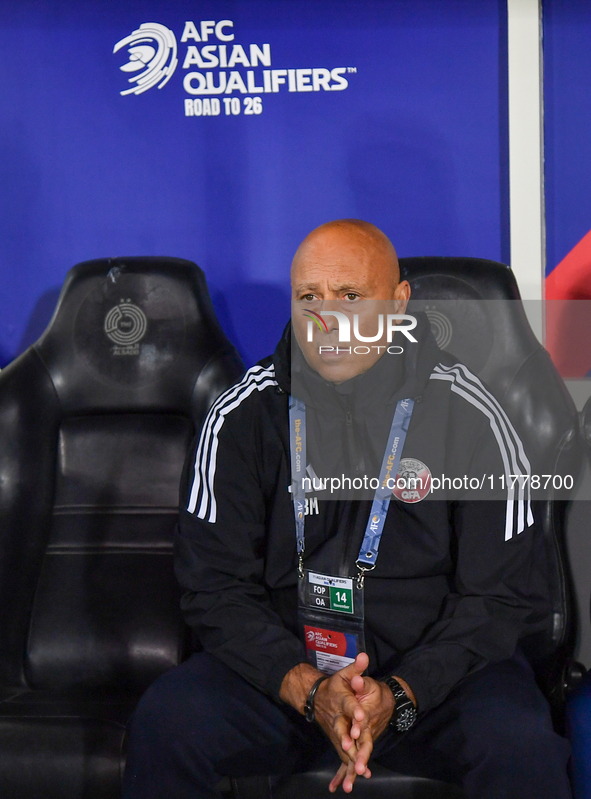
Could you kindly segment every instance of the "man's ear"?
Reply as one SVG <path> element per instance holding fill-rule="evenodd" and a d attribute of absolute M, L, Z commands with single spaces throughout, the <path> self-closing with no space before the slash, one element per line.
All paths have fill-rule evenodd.
<path fill-rule="evenodd" d="M 396 313 L 405 313 L 407 305 L 409 301 L 411 293 L 411 287 L 407 280 L 399 282 L 394 292 L 394 298 L 397 302 Z"/>

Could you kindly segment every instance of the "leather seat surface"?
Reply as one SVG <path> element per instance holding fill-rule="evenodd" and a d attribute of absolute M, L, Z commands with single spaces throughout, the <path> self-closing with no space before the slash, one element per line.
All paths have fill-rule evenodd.
<path fill-rule="evenodd" d="M 173 537 L 177 518 L 180 477 L 188 449 L 214 399 L 242 375 L 242 362 L 217 322 L 202 271 L 192 262 L 168 258 L 116 258 L 87 262 L 70 269 L 53 318 L 40 340 L 0 373 L 0 641 L 0 796 L 10 799 L 118 799 L 125 756 L 125 726 L 142 692 L 160 674 L 178 664 L 189 650 L 189 636 L 179 609 L 180 591 L 173 572 Z"/>
<path fill-rule="evenodd" d="M 362 799 L 463 799 L 464 794 L 457 786 L 433 780 L 392 773 L 377 764 L 372 764 L 372 777 L 368 780 L 358 777 L 353 788 L 353 795 Z M 249 777 L 231 781 L 234 799 L 326 799 L 328 793 L 328 784 L 334 775 L 334 771 L 325 769 L 284 777 Z"/>

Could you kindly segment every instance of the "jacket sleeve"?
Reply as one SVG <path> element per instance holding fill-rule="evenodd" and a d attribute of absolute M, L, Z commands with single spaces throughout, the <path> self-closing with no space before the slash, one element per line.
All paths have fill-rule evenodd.
<path fill-rule="evenodd" d="M 218 658 L 261 691 L 277 699 L 283 678 L 290 669 L 306 659 L 302 644 L 284 625 L 272 608 L 264 580 L 264 565 L 266 550 L 266 500 L 261 485 L 260 437 L 256 430 L 262 422 L 241 405 L 225 417 L 210 415 L 188 460 L 181 497 L 181 509 L 175 547 L 175 568 L 178 580 L 185 591 L 181 603 L 186 621 L 195 632 L 205 650 Z"/>
<path fill-rule="evenodd" d="M 407 681 L 415 694 L 421 714 L 438 705 L 464 677 L 489 663 L 511 658 L 531 618 L 535 615 L 540 585 L 539 522 L 534 518 L 527 491 L 514 493 L 506 491 L 508 475 L 497 443 L 488 428 L 477 441 L 477 451 L 470 468 L 471 474 L 494 474 L 495 485 L 505 485 L 503 491 L 483 492 L 483 498 L 478 500 L 479 492 L 473 492 L 449 503 L 448 510 L 455 569 L 450 581 L 450 590 L 443 603 L 439 618 L 429 627 L 417 647 L 405 654 L 394 673 Z"/>
<path fill-rule="evenodd" d="M 408 682 L 416 696 L 420 712 L 424 712 L 440 704 L 454 687 L 468 674 L 490 663 L 512 657 L 532 610 L 530 585 L 533 542 L 537 527 L 535 523 L 510 540 L 503 540 L 505 502 L 490 500 L 459 503 L 452 510 L 452 520 L 458 548 L 453 590 L 446 596 L 439 619 L 429 628 L 418 646 L 406 654 L 395 670 L 395 674 Z"/>

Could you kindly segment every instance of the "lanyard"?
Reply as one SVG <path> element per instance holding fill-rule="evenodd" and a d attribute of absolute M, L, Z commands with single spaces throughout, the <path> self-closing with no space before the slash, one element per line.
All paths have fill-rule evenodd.
<path fill-rule="evenodd" d="M 303 555 L 305 548 L 304 523 L 305 511 L 305 491 L 303 482 L 306 472 L 306 410 L 305 405 L 302 401 L 290 396 L 289 408 L 290 428 L 290 448 L 292 483 L 292 498 L 294 509 L 296 532 L 296 541 L 300 576 L 303 576 Z"/>
<path fill-rule="evenodd" d="M 414 407 L 414 399 L 400 399 L 396 406 L 380 471 L 379 484 L 375 493 L 357 561 L 359 588 L 363 586 L 364 573 L 373 569 L 376 563 L 382 534 L 403 449 Z M 303 554 L 305 550 L 305 492 L 303 480 L 306 474 L 306 408 L 303 402 L 291 396 L 289 406 L 291 470 L 292 476 L 292 497 L 294 509 L 299 574 L 303 578 Z"/>

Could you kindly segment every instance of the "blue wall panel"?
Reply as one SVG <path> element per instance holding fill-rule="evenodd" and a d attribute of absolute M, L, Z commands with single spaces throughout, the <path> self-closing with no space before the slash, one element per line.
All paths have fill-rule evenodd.
<path fill-rule="evenodd" d="M 383 227 L 402 255 L 467 255 L 506 259 L 506 202 L 504 4 L 495 0 L 366 0 L 243 0 L 193 3 L 181 0 L 114 3 L 97 0 L 5 1 L 0 4 L 0 137 L 0 269 L 0 362 L 4 364 L 40 335 L 68 267 L 81 260 L 114 255 L 165 254 L 193 259 L 205 270 L 221 320 L 249 363 L 269 353 L 289 314 L 288 266 L 296 246 L 311 228 L 330 219 L 355 215 Z M 186 22 L 233 20 L 234 41 L 225 42 L 228 58 L 233 45 L 270 44 L 271 65 L 254 67 L 256 85 L 263 85 L 263 69 L 348 68 L 346 90 L 290 92 L 287 82 L 275 93 L 223 95 L 240 99 L 241 114 L 210 116 L 185 116 L 185 99 L 206 99 L 188 94 L 182 86 L 187 72 L 199 70 L 195 65 L 183 69 L 188 47 L 218 46 L 223 43 L 210 33 L 207 42 L 181 41 Z M 176 37 L 179 64 L 165 86 L 121 97 L 133 74 L 120 69 L 128 60 L 128 47 L 113 54 L 114 45 L 147 22 L 164 24 Z M 244 115 L 245 96 L 261 97 L 263 112 L 258 115 Z M 246 83 L 249 66 L 234 66 Z M 211 70 L 218 84 L 220 68 Z"/>
<path fill-rule="evenodd" d="M 589 48 L 591 37 L 591 10 L 589 5 L 578 0 L 543 0 L 544 35 L 545 165 L 547 256 L 547 275 L 591 229 L 591 194 L 589 187 L 591 172 L 591 102 L 591 52 Z"/>

